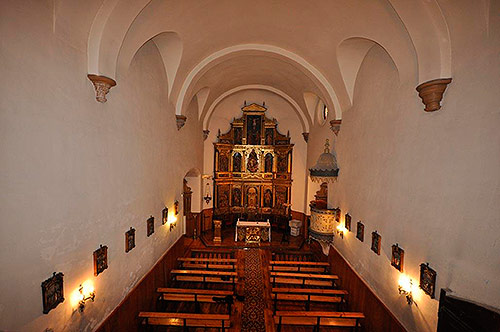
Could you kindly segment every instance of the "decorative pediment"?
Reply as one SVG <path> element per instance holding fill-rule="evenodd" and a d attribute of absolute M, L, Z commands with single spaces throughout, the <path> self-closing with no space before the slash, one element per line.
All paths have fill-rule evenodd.
<path fill-rule="evenodd" d="M 267 109 L 264 105 L 260 105 L 255 103 L 253 103 L 249 105 L 244 105 L 246 106 L 242 107 L 242 111 L 254 111 L 263 112 L 267 111 Z"/>

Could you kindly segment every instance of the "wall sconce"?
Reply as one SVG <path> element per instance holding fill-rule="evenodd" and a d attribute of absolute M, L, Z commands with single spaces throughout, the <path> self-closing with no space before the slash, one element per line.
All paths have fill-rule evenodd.
<path fill-rule="evenodd" d="M 410 306 L 413 302 L 413 296 L 412 292 L 413 284 L 411 279 L 405 275 L 401 275 L 400 279 L 399 280 L 399 284 L 398 288 L 399 294 L 402 294 L 406 296 L 406 300 Z"/>
<path fill-rule="evenodd" d="M 337 232 L 342 239 L 343 239 L 344 235 L 344 233 L 348 231 L 342 224 L 341 224 L 337 226 Z"/>
<path fill-rule="evenodd" d="M 177 224 L 177 217 L 173 215 L 171 215 L 168 217 L 169 221 L 168 219 L 169 227 L 169 231 L 172 231 L 173 229 Z"/>
<path fill-rule="evenodd" d="M 209 204 L 212 198 L 211 196 L 210 189 L 210 185 L 207 181 L 206 186 L 206 188 L 204 197 L 203 197 L 207 205 L 208 204 Z"/>
<path fill-rule="evenodd" d="M 78 308 L 79 312 L 83 312 L 85 307 L 86 302 L 90 300 L 94 302 L 96 294 L 95 293 L 94 287 L 91 281 L 87 280 L 82 284 L 80 284 L 79 288 L 73 292 L 72 297 L 72 302 L 78 304 Z"/>

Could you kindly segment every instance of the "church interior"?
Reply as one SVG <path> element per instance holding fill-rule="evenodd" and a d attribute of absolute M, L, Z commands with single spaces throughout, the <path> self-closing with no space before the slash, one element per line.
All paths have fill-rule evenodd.
<path fill-rule="evenodd" d="M 1 123 L 0 278 L 0 331 L 279 331 L 413 331 L 500 331 L 500 0 L 431 0 L 251 0 L 8 0 L 0 2 Z"/>

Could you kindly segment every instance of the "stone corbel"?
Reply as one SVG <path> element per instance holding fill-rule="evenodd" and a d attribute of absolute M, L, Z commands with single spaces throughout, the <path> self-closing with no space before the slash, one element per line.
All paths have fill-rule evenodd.
<path fill-rule="evenodd" d="M 208 137 L 210 132 L 210 130 L 203 130 L 203 138 L 204 142 Z"/>
<path fill-rule="evenodd" d="M 342 120 L 331 120 L 330 123 L 330 128 L 334 133 L 337 137 L 340 130 Z"/>
<path fill-rule="evenodd" d="M 103 103 L 107 101 L 106 96 L 107 93 L 109 92 L 110 88 L 115 86 L 116 85 L 116 81 L 110 78 L 104 76 L 91 74 L 88 74 L 87 76 L 89 80 L 93 83 L 95 90 L 96 96 L 96 100 L 99 102 Z"/>
<path fill-rule="evenodd" d="M 425 106 L 424 110 L 427 112 L 431 112 L 439 110 L 441 107 L 440 103 L 447 86 L 452 80 L 451 78 L 446 78 L 442 79 L 437 79 L 425 82 L 417 86 L 416 89 L 423 102 Z"/>
<path fill-rule="evenodd" d="M 179 130 L 184 126 L 187 119 L 187 117 L 183 115 L 176 115 L 176 119 L 177 129 Z"/>
<path fill-rule="evenodd" d="M 305 141 L 307 144 L 309 137 L 309 132 L 303 132 L 302 134 Z"/>

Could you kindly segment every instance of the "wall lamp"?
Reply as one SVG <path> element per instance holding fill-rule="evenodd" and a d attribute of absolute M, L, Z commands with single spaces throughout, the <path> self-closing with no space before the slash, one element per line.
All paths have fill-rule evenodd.
<path fill-rule="evenodd" d="M 80 285 L 78 289 L 78 293 L 76 293 L 76 297 L 78 298 L 78 309 L 81 313 L 82 312 L 84 311 L 86 302 L 90 300 L 94 302 L 96 296 L 94 287 L 91 281 L 87 279 L 87 281 Z"/>
<path fill-rule="evenodd" d="M 175 226 L 176 228 L 177 222 L 177 217 L 173 215 L 169 215 L 168 217 L 169 221 L 168 219 L 169 227 L 169 231 L 172 231 Z"/>
<path fill-rule="evenodd" d="M 344 233 L 348 231 L 348 230 L 341 224 L 337 226 L 337 232 L 342 239 L 343 239 L 344 235 Z"/>
<path fill-rule="evenodd" d="M 210 189 L 210 185 L 207 181 L 206 186 L 206 187 L 204 199 L 207 205 L 208 204 L 209 204 L 212 198 L 211 196 Z"/>
<path fill-rule="evenodd" d="M 400 279 L 399 280 L 399 284 L 398 288 L 399 294 L 405 295 L 407 301 L 409 305 L 413 304 L 414 301 L 412 292 L 413 284 L 411 279 L 405 275 L 401 275 Z"/>

